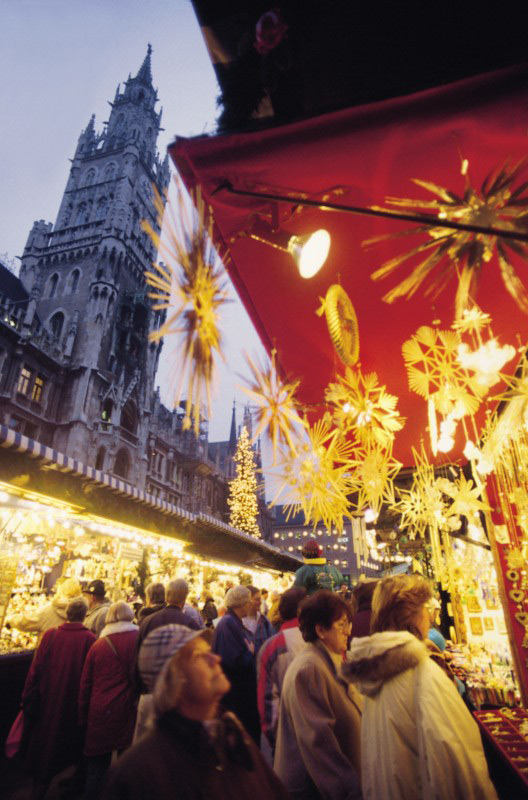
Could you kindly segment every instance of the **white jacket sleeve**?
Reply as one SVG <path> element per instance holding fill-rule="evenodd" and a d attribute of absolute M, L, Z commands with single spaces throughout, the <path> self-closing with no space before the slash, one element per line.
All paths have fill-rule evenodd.
<path fill-rule="evenodd" d="M 418 737 L 423 795 L 424 800 L 497 800 L 497 796 L 489 775 L 478 726 L 465 705 L 456 688 L 439 666 L 427 658 L 417 667 L 416 705 Z"/>

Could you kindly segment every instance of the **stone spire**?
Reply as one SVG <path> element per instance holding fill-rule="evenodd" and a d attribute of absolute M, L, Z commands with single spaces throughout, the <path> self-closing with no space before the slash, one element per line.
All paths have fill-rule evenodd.
<path fill-rule="evenodd" d="M 234 453 L 236 450 L 237 441 L 236 420 L 236 405 L 234 400 L 233 405 L 231 425 L 230 432 L 228 450 L 229 453 Z"/>
<path fill-rule="evenodd" d="M 136 76 L 136 80 L 138 80 L 147 86 L 152 86 L 151 58 L 152 48 L 151 44 L 149 42 L 147 50 L 147 53 L 139 70 Z"/>

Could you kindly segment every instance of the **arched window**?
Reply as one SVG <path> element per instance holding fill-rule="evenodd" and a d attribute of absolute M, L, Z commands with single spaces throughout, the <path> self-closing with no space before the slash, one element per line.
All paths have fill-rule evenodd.
<path fill-rule="evenodd" d="M 57 312 L 50 318 L 49 325 L 52 335 L 58 339 L 61 335 L 63 330 L 65 318 L 63 312 Z"/>
<path fill-rule="evenodd" d="M 48 289 L 48 297 L 53 298 L 56 296 L 59 277 L 57 273 L 55 273 L 49 278 Z"/>
<path fill-rule="evenodd" d="M 97 452 L 95 464 L 95 470 L 104 470 L 104 463 L 106 451 L 104 447 L 100 447 Z"/>
<path fill-rule="evenodd" d="M 122 409 L 120 421 L 121 427 L 134 434 L 136 433 L 137 425 L 137 414 L 135 404 L 129 400 Z"/>
<path fill-rule="evenodd" d="M 78 207 L 75 222 L 76 225 L 80 225 L 84 224 L 88 221 L 89 217 L 89 211 L 88 207 L 86 203 L 80 203 Z"/>
<path fill-rule="evenodd" d="M 120 449 L 117 454 L 114 465 L 114 473 L 118 476 L 127 479 L 128 475 L 129 467 L 130 462 L 128 452 L 124 449 Z"/>
<path fill-rule="evenodd" d="M 74 295 L 77 291 L 80 277 L 80 272 L 78 269 L 74 269 L 70 275 L 69 282 L 69 293 Z"/>
<path fill-rule="evenodd" d="M 85 175 L 84 184 L 85 186 L 89 186 L 93 184 L 95 181 L 96 172 L 94 168 L 90 168 Z"/>
<path fill-rule="evenodd" d="M 96 211 L 96 215 L 95 220 L 101 220 L 105 218 L 108 210 L 108 200 L 104 197 L 98 201 Z"/>
<path fill-rule="evenodd" d="M 105 170 L 105 180 L 110 180 L 114 179 L 115 175 L 116 167 L 115 163 L 111 162 L 107 166 Z"/>

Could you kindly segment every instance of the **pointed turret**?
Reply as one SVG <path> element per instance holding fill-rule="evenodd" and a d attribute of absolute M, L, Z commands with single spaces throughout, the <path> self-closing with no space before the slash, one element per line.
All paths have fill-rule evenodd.
<path fill-rule="evenodd" d="M 92 114 L 89 122 L 86 128 L 83 133 L 87 140 L 90 138 L 95 138 L 95 114 Z"/>
<path fill-rule="evenodd" d="M 136 80 L 138 80 L 147 86 L 152 86 L 151 58 L 152 48 L 151 44 L 149 42 L 147 50 L 147 53 L 141 66 L 136 76 Z"/>
<path fill-rule="evenodd" d="M 234 400 L 233 405 L 231 425 L 230 432 L 228 450 L 228 454 L 233 454 L 236 450 L 237 439 L 236 422 L 236 405 Z"/>
<path fill-rule="evenodd" d="M 250 406 L 246 405 L 244 410 L 243 423 L 243 427 L 245 427 L 248 432 L 249 437 L 251 440 L 253 435 L 252 430 L 252 419 Z"/>

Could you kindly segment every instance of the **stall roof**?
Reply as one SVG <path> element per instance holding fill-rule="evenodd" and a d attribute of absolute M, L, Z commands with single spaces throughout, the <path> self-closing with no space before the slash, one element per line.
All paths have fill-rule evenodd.
<path fill-rule="evenodd" d="M 54 472 L 70 475 L 79 480 L 120 496 L 131 503 L 141 504 L 145 508 L 162 515 L 165 519 L 156 518 L 152 532 L 171 536 L 177 527 L 177 537 L 189 543 L 187 549 L 204 557 L 218 558 L 244 566 L 283 571 L 295 571 L 302 563 L 301 559 L 280 551 L 277 547 L 233 527 L 210 515 L 200 513 L 196 514 L 141 491 L 132 485 L 113 476 L 95 469 L 54 449 L 14 431 L 0 424 L 0 446 L 4 451 L 4 458 L 0 457 L 0 473 L 6 480 L 10 480 L 9 467 L 17 473 L 18 461 L 12 457 L 17 453 L 23 458 L 28 458 Z M 73 495 L 77 504 L 81 504 L 81 511 L 95 511 L 108 518 L 109 522 L 149 527 L 148 514 L 143 514 L 141 523 L 137 512 L 129 508 L 121 513 L 116 512 L 116 504 L 102 501 L 97 509 L 91 508 L 95 501 L 89 501 L 88 496 L 81 491 L 74 495 L 68 486 L 66 503 L 70 503 Z M 27 478 L 29 490 L 35 488 L 28 473 Z M 7 450 L 13 454 L 7 459 Z"/>
<path fill-rule="evenodd" d="M 470 183 L 479 190 L 485 177 L 504 162 L 515 163 L 526 156 L 528 121 L 527 84 L 528 64 L 400 98 L 365 105 L 263 131 L 187 139 L 178 137 L 169 151 L 188 188 L 200 187 L 214 214 L 216 243 L 230 252 L 225 264 L 267 350 L 276 347 L 282 372 L 301 380 L 300 401 L 312 407 L 320 406 L 326 385 L 343 369 L 330 342 L 324 317 L 315 315 L 330 284 L 340 282 L 354 303 L 359 325 L 361 367 L 364 372 L 376 371 L 389 392 L 399 396 L 399 411 L 409 422 L 397 436 L 393 453 L 406 465 L 412 465 L 411 447 L 417 445 L 427 426 L 427 403 L 409 390 L 401 352 L 402 344 L 422 325 L 450 328 L 454 315 L 455 278 L 435 300 L 419 291 L 410 300 L 400 299 L 389 306 L 381 297 L 411 270 L 404 266 L 388 279 L 374 283 L 369 275 L 389 257 L 405 251 L 423 241 L 423 235 L 406 236 L 367 251 L 361 244 L 367 238 L 409 229 L 408 223 L 303 207 L 295 199 L 277 204 L 282 229 L 292 233 L 304 233 L 323 227 L 331 233 L 332 243 L 329 259 L 318 275 L 310 280 L 301 280 L 286 254 L 240 234 L 247 232 L 251 214 L 271 215 L 273 203 L 232 194 L 222 186 L 227 182 L 237 189 L 290 197 L 303 197 L 362 207 L 384 204 L 387 196 L 431 199 L 431 194 L 411 181 L 415 177 L 463 194 L 462 161 L 468 160 Z M 482 309 L 492 315 L 494 332 L 502 343 L 525 344 L 527 318 L 505 290 L 495 258 L 483 268 L 477 301 Z M 463 441 L 461 435 L 448 460 L 460 457 Z M 525 265 L 518 272 L 525 278 Z"/>

